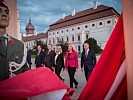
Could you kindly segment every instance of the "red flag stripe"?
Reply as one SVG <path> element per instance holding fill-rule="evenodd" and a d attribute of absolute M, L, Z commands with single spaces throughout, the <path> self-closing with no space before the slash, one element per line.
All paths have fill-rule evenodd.
<path fill-rule="evenodd" d="M 117 89 L 123 79 L 126 74 L 126 62 L 125 59 L 121 66 L 117 74 L 113 84 L 110 89 L 107 95 L 104 100 L 108 100 L 111 99 L 111 98 Z"/>

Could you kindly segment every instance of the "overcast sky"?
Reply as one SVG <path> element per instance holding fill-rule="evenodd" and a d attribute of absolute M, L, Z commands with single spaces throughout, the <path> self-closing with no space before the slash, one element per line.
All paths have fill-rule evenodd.
<path fill-rule="evenodd" d="M 35 27 L 35 32 L 39 33 L 40 32 L 44 32 L 50 27 L 48 26 L 61 18 L 64 12 L 67 15 L 71 14 L 72 10 L 75 9 L 76 11 L 77 12 L 90 8 L 94 5 L 93 4 L 92 2 L 95 0 L 17 0 L 18 2 L 18 8 L 20 11 L 19 13 L 21 21 L 20 25 L 21 29 L 21 33 L 25 34 L 25 28 L 28 22 L 29 18 L 30 17 L 31 17 L 32 23 Z M 120 14 L 122 9 L 121 6 L 121 0 L 96 0 L 98 5 L 102 4 L 108 6 L 114 7 Z"/>

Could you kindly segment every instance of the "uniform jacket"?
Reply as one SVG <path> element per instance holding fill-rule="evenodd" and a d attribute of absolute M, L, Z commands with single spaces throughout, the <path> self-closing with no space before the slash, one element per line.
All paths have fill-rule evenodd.
<path fill-rule="evenodd" d="M 29 69 L 26 63 L 26 57 L 24 60 L 24 43 L 21 41 L 9 36 L 8 34 L 7 36 L 8 38 L 6 39 L 7 43 L 6 51 L 5 55 L 2 51 L 1 49 L 0 52 L 0 81 L 4 80 L 8 78 L 9 78 L 9 73 L 10 75 L 9 68 L 9 67 L 12 63 L 13 62 L 17 63 L 18 64 L 22 64 L 22 60 L 24 62 L 23 66 L 18 70 L 14 72 L 14 74 L 18 74 L 23 72 Z M 12 68 L 13 70 L 16 68 Z"/>

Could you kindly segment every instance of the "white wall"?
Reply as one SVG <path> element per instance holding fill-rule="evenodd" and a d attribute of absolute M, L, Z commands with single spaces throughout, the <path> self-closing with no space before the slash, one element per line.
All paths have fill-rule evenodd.
<path fill-rule="evenodd" d="M 73 25 L 66 27 L 61 28 L 54 30 L 48 32 L 48 40 L 51 39 L 51 44 L 55 45 L 56 45 L 57 41 L 57 37 L 61 38 L 62 37 L 63 37 L 65 42 L 66 42 L 67 38 L 66 39 L 67 35 L 69 38 L 69 42 L 73 43 L 75 45 L 77 52 L 78 50 L 78 45 L 80 45 L 81 46 L 81 50 L 82 52 L 82 45 L 85 40 L 86 40 L 86 36 L 85 31 L 88 31 L 89 33 L 89 38 L 92 37 L 96 39 L 99 45 L 101 45 L 101 46 L 103 49 L 108 40 L 115 25 L 117 20 L 118 20 L 116 16 L 114 15 L 112 16 L 106 17 L 90 21 L 78 24 Z M 54 37 L 56 42 L 53 44 L 53 40 L 52 40 Z M 80 41 L 78 41 L 78 35 L 80 35 Z M 72 36 L 74 36 L 74 43 L 72 40 Z M 68 32 L 66 31 L 67 29 L 68 31 Z M 63 30 L 63 34 L 62 32 Z M 57 33 L 58 31 L 58 35 Z M 53 34 L 54 32 L 54 36 Z"/>

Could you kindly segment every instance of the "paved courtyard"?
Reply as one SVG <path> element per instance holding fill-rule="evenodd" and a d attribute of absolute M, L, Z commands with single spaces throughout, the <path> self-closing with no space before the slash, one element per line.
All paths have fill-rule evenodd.
<path fill-rule="evenodd" d="M 77 88 L 74 88 L 74 92 L 75 91 L 72 97 L 72 100 L 77 100 L 80 94 L 86 83 L 84 72 L 81 72 L 81 70 L 80 66 L 79 67 L 79 68 L 77 72 L 75 74 L 75 78 L 79 83 Z M 69 79 L 68 72 L 66 71 L 62 71 L 61 74 L 62 78 L 63 78 L 66 80 L 63 82 L 69 86 Z M 32 67 L 34 70 L 35 67 L 33 63 Z M 34 62 L 34 59 L 32 59 L 32 62 Z M 79 65 L 80 65 L 80 59 L 79 60 Z M 99 59 L 99 56 L 96 58 Z"/>

